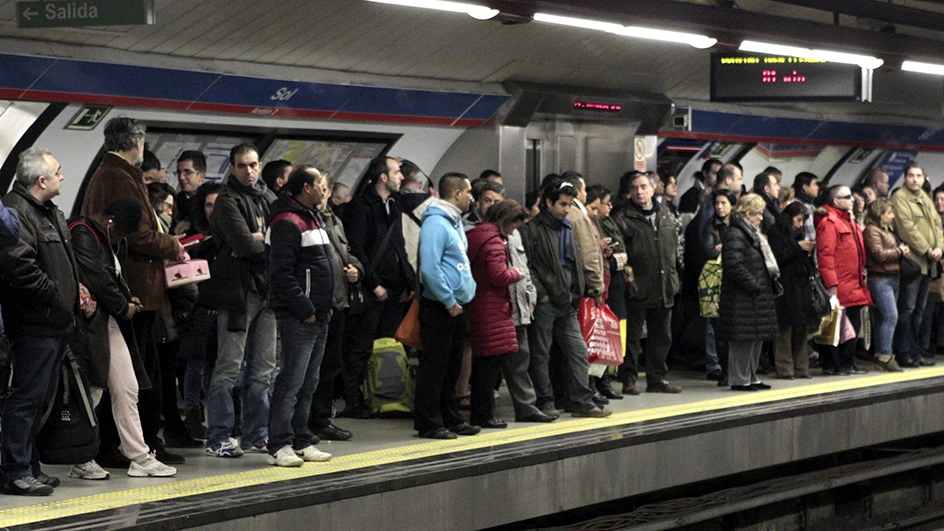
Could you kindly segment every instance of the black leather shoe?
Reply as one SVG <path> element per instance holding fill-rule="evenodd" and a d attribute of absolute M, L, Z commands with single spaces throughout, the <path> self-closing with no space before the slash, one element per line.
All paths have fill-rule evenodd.
<path fill-rule="evenodd" d="M 101 445 L 95 461 L 104 468 L 129 469 L 131 461 L 120 452 L 116 447 L 108 445 Z"/>
<path fill-rule="evenodd" d="M 183 456 L 169 452 L 166 448 L 158 448 L 156 451 L 155 458 L 165 464 L 172 464 L 172 465 L 185 463 L 185 459 Z"/>
<path fill-rule="evenodd" d="M 559 415 L 549 415 L 539 411 L 536 413 L 523 417 L 516 417 L 515 422 L 523 422 L 546 423 L 553 422 L 559 418 Z"/>
<path fill-rule="evenodd" d="M 604 397 L 611 400 L 622 400 L 623 396 L 614 389 L 608 379 L 600 379 L 597 383 L 597 389 L 600 394 Z"/>
<path fill-rule="evenodd" d="M 167 447 L 176 448 L 201 448 L 205 445 L 201 442 L 192 438 L 188 432 L 166 432 L 166 429 L 164 435 L 164 440 Z"/>
<path fill-rule="evenodd" d="M 609 400 L 597 391 L 595 390 L 592 397 L 593 402 L 599 406 L 601 406 L 609 404 Z"/>
<path fill-rule="evenodd" d="M 364 405 L 354 405 L 352 406 L 347 406 L 336 416 L 340 417 L 356 419 L 370 419 L 371 417 L 370 411 Z"/>
<path fill-rule="evenodd" d="M 759 390 L 751 385 L 733 385 L 729 387 L 733 391 L 740 391 L 755 392 Z"/>
<path fill-rule="evenodd" d="M 856 365 L 854 365 L 850 370 L 851 375 L 852 374 L 858 375 L 867 374 L 868 372 L 869 371 Z"/>
<path fill-rule="evenodd" d="M 353 435 L 350 431 L 339 428 L 332 423 L 327 426 L 327 427 L 316 430 L 315 433 L 321 440 L 342 441 L 347 441 L 352 439 Z"/>
<path fill-rule="evenodd" d="M 706 379 L 709 381 L 720 381 L 722 376 L 722 371 L 719 369 L 717 369 L 707 373 L 707 375 Z"/>
<path fill-rule="evenodd" d="M 751 388 L 752 387 L 758 390 L 770 390 L 771 386 L 770 385 L 759 382 L 751 384 Z"/>
<path fill-rule="evenodd" d="M 911 359 L 902 358 L 898 358 L 897 361 L 899 366 L 902 367 L 912 368 L 916 368 L 920 366 L 920 364 L 917 360 Z"/>
<path fill-rule="evenodd" d="M 424 438 L 444 440 L 449 440 L 457 438 L 457 434 L 443 427 L 441 427 L 419 434 L 419 437 Z"/>
<path fill-rule="evenodd" d="M 503 420 L 491 418 L 483 421 L 472 422 L 473 426 L 478 426 L 484 429 L 503 429 L 507 428 L 507 422 Z"/>
<path fill-rule="evenodd" d="M 449 428 L 449 431 L 457 435 L 470 436 L 479 434 L 481 430 L 478 426 L 473 426 L 468 423 L 464 422 L 460 424 Z"/>
<path fill-rule="evenodd" d="M 921 357 L 918 363 L 919 363 L 920 366 L 932 366 L 936 365 L 936 361 L 932 358 Z"/>

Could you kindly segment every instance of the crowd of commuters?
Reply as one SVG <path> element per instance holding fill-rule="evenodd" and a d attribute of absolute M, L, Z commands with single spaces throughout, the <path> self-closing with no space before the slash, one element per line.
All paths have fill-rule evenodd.
<path fill-rule="evenodd" d="M 822 189 L 813 173 L 799 172 L 790 189 L 779 186 L 783 175 L 773 166 L 756 175 L 751 193 L 741 188 L 741 166 L 710 159 L 704 163 L 694 186 L 683 195 L 679 210 L 688 216 L 680 307 L 688 316 L 699 315 L 699 277 L 708 261 L 721 258 L 720 314 L 686 320 L 675 333 L 684 338 L 687 330 L 703 326 L 706 334 L 692 334 L 703 357 L 709 379 L 743 392 L 770 388 L 757 375 L 771 372 L 782 379 L 811 378 L 810 368 L 818 362 L 824 375 L 864 374 L 869 368 L 858 360 L 869 360 L 875 370 L 893 372 L 934 364 L 944 323 L 939 308 L 944 286 L 941 276 L 944 200 L 944 188 L 932 190 L 922 167 L 914 160 L 906 165 L 901 187 L 890 192 L 888 174 L 879 168 L 871 171 L 857 188 L 838 185 Z M 838 302 L 840 330 L 836 341 L 811 342 L 824 317 L 811 294 L 820 289 Z"/>
<path fill-rule="evenodd" d="M 166 184 L 166 172 L 145 145 L 145 125 L 130 118 L 115 118 L 105 126 L 105 153 L 81 200 L 82 215 L 66 221 L 54 202 L 64 177 L 53 153 L 34 147 L 21 152 L 14 185 L 0 209 L 0 301 L 11 375 L 2 406 L 2 492 L 24 495 L 50 495 L 61 481 L 42 472 L 36 440 L 45 406 L 55 395 L 58 368 L 64 357 L 75 358 L 88 379 L 99 422 L 100 444 L 96 459 L 71 465 L 70 478 L 107 480 L 110 469 L 124 468 L 131 477 L 172 477 L 185 459 L 167 448 L 203 448 L 207 456 L 230 459 L 261 452 L 273 466 L 293 467 L 332 458 L 316 447 L 320 440 L 349 441 L 355 434 L 334 424 L 334 418 L 371 418 L 371 399 L 365 385 L 376 339 L 393 337 L 414 300 L 422 333 L 415 380 L 413 427 L 421 438 L 450 439 L 508 426 L 496 413 L 495 389 L 504 378 L 518 422 L 554 422 L 565 411 L 576 417 L 607 417 L 609 401 L 641 393 L 637 381 L 644 368 L 646 393 L 680 393 L 668 379 L 670 357 L 695 338 L 709 378 L 740 392 L 771 388 L 760 380 L 768 356 L 781 378 L 810 378 L 810 337 L 822 319 L 808 294 L 818 284 L 841 305 L 850 329 L 836 344 L 817 347 L 824 374 L 863 373 L 857 362 L 864 320 L 874 321 L 871 349 L 875 368 L 890 371 L 932 363 L 935 345 L 944 345 L 944 291 L 941 278 L 943 189 L 929 194 L 921 167 L 910 164 L 901 187 L 888 198 L 888 176 L 874 171 L 858 190 L 836 185 L 820 194 L 816 176 L 802 172 L 786 194 L 774 167 L 754 178 L 752 194 L 744 192 L 741 167 L 708 159 L 692 188 L 679 197 L 675 176 L 641 172 L 623 174 L 616 194 L 574 172 L 550 175 L 522 203 L 506 198 L 501 175 L 489 169 L 473 180 L 461 173 L 445 173 L 435 186 L 414 162 L 383 156 L 373 161 L 357 194 L 314 167 L 277 159 L 263 166 L 256 146 L 241 143 L 231 149 L 229 176 L 221 183 L 206 182 L 207 161 L 200 151 L 183 151 L 175 163 L 179 193 Z M 576 309 L 585 302 L 608 306 L 626 325 L 625 360 L 616 370 L 590 361 Z M 697 317 L 699 274 L 710 261 L 722 270 L 718 315 Z M 208 260 L 212 278 L 198 283 L 167 288 L 164 266 L 192 258 Z"/>

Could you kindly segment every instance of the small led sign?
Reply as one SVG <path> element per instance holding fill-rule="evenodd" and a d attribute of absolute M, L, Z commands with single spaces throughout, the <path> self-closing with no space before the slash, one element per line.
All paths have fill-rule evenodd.
<path fill-rule="evenodd" d="M 597 111 L 608 112 L 619 112 L 623 110 L 623 105 L 584 101 L 579 100 L 574 102 L 573 107 L 576 109 Z"/>
<path fill-rule="evenodd" d="M 711 101 L 868 101 L 863 96 L 863 72 L 861 66 L 828 62 L 822 60 L 739 52 L 718 52 L 711 55 Z"/>

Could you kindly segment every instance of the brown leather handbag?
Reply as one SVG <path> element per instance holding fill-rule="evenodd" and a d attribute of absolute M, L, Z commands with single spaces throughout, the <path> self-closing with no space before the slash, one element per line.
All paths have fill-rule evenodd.
<path fill-rule="evenodd" d="M 395 339 L 404 345 L 419 350 L 423 350 L 422 334 L 419 316 L 419 308 L 420 304 L 418 298 L 414 298 L 411 303 L 410 308 L 402 320 L 397 330 L 394 335 Z"/>

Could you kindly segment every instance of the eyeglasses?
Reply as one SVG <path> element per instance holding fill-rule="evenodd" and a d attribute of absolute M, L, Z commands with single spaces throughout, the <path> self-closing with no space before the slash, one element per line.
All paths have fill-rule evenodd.
<path fill-rule="evenodd" d="M 177 177 L 185 176 L 189 177 L 197 174 L 201 172 L 189 169 L 184 169 L 186 170 L 178 170 L 174 172 Z"/>

